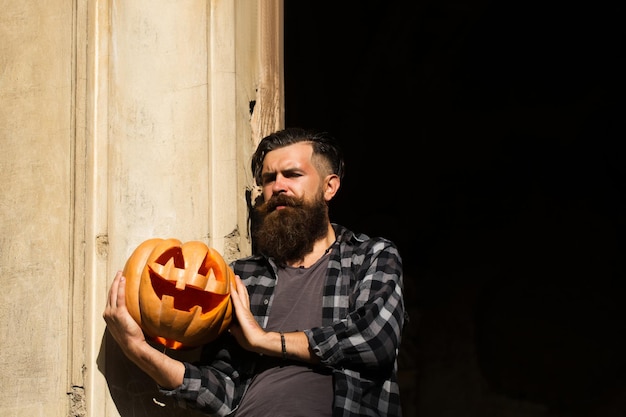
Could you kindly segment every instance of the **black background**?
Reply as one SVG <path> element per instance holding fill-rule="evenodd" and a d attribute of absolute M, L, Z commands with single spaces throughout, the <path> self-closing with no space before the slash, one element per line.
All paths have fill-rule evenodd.
<path fill-rule="evenodd" d="M 331 219 L 354 230 L 387 237 L 397 242 L 404 261 L 407 305 L 412 317 L 404 336 L 401 364 L 406 415 L 435 416 L 611 416 L 626 415 L 626 316 L 624 282 L 626 160 L 624 152 L 624 6 L 618 2 L 595 1 L 584 4 L 530 0 L 525 2 L 451 1 L 420 1 L 410 2 L 285 0 L 285 55 L 286 125 L 328 130 L 342 142 L 347 156 L 347 172 L 340 193 L 331 206 Z"/>

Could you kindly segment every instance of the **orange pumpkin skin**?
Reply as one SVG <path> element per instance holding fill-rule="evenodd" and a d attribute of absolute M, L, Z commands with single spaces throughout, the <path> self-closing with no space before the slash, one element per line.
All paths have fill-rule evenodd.
<path fill-rule="evenodd" d="M 155 238 L 144 241 L 136 248 L 127 261 L 123 273 L 126 278 L 126 303 L 130 314 L 141 327 L 146 335 L 168 348 L 177 349 L 191 348 L 211 342 L 221 334 L 230 324 L 232 316 L 232 303 L 230 297 L 230 291 L 235 284 L 233 271 L 217 251 L 198 241 L 182 242 L 176 239 L 163 239 Z"/>

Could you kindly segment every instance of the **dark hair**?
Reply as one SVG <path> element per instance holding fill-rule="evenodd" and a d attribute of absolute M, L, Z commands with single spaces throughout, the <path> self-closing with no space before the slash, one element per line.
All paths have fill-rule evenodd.
<path fill-rule="evenodd" d="M 318 155 L 325 159 L 331 168 L 333 173 L 338 175 L 341 180 L 344 174 L 344 164 L 343 153 L 338 143 L 327 132 L 318 132 L 301 128 L 285 128 L 269 135 L 263 138 L 258 145 L 256 150 L 252 157 L 251 165 L 252 173 L 257 185 L 262 185 L 261 175 L 264 159 L 268 152 L 293 144 L 301 142 L 310 142 L 313 148 L 313 155 Z"/>

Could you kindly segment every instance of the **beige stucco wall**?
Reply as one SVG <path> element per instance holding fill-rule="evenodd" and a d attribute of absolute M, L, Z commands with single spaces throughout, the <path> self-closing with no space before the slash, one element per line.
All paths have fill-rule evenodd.
<path fill-rule="evenodd" d="M 70 292 L 72 213 L 68 203 L 71 197 L 72 115 L 72 65 L 71 56 L 72 34 L 72 10 L 60 1 L 54 0 L 47 3 L 45 9 L 35 2 L 5 1 L 0 6 L 0 210 L 0 274 L 3 283 L 0 298 L 1 347 L 0 352 L 0 416 L 30 416 L 63 415 L 67 406 L 66 390 L 68 381 L 68 343 L 71 333 L 68 327 L 70 315 L 67 303 Z"/>
<path fill-rule="evenodd" d="M 161 409 L 148 399 L 153 390 L 107 340 L 102 314 L 110 281 L 137 244 L 150 237 L 176 237 L 182 240 L 201 240 L 221 251 L 228 260 L 249 252 L 245 192 L 253 187 L 248 170 L 250 154 L 261 135 L 282 126 L 282 1 L 249 1 L 167 0 L 43 2 L 28 0 L 2 1 L 0 13 L 0 194 L 0 275 L 5 281 L 0 296 L 1 361 L 0 384 L 0 416 L 59 416 L 176 415 Z"/>

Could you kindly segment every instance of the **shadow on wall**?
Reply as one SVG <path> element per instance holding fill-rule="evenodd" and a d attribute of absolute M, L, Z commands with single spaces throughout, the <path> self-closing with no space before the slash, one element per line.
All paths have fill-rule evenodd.
<path fill-rule="evenodd" d="M 97 361 L 98 369 L 105 377 L 111 397 L 121 417 L 206 417 L 206 415 L 192 410 L 182 409 L 173 401 L 159 392 L 156 383 L 125 356 L 115 341 L 107 331 L 102 339 L 101 346 Z M 168 351 L 168 355 L 183 360 L 193 361 L 199 357 L 201 348 L 184 351 Z M 106 361 L 104 356 L 106 351 Z"/>

